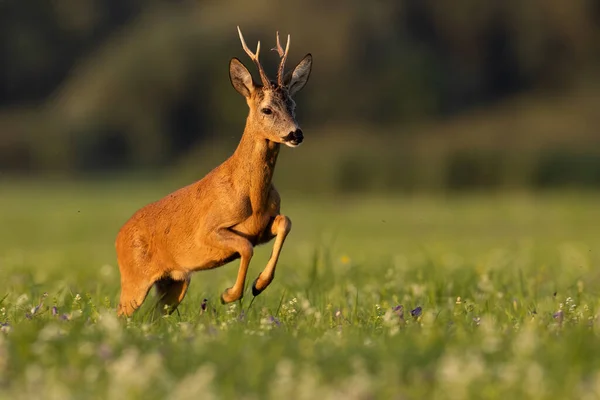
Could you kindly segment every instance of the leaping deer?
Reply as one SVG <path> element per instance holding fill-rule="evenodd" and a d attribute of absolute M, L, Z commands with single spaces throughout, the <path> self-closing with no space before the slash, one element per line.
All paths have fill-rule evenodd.
<path fill-rule="evenodd" d="M 281 143 L 294 148 L 303 142 L 303 134 L 295 118 L 295 102 L 291 99 L 308 81 L 312 65 L 312 56 L 308 53 L 291 72 L 283 74 L 290 43 L 289 34 L 285 51 L 281 46 L 278 32 L 276 49 L 280 57 L 276 82 L 269 80 L 259 60 L 260 41 L 255 53 L 249 50 L 238 26 L 238 31 L 242 47 L 257 67 L 260 75 L 261 84 L 255 83 L 249 71 L 238 58 L 232 58 L 229 65 L 230 79 L 233 86 L 247 101 L 249 112 L 244 131 L 237 149 L 230 157 L 200 180 L 140 209 L 126 222 L 117 235 L 116 249 L 121 278 L 121 292 L 117 315 L 130 316 L 143 302 L 153 284 L 158 294 L 160 309 L 172 313 L 184 298 L 193 272 L 219 267 L 240 257 L 240 264 L 235 284 L 224 291 L 221 297 L 222 303 L 229 303 L 242 298 L 248 268 L 255 246 L 275 239 L 272 254 L 266 266 L 253 283 L 252 292 L 256 297 L 272 282 L 282 246 L 291 228 L 291 220 L 280 212 L 280 196 L 271 182 Z"/>

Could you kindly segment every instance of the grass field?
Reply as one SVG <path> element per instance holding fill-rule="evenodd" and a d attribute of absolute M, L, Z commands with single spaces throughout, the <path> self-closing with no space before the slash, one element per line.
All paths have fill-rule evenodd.
<path fill-rule="evenodd" d="M 193 276 L 191 288 L 178 313 L 153 320 L 150 314 L 152 298 L 130 321 L 118 321 L 114 314 L 120 286 L 113 245 L 118 227 L 140 206 L 165 194 L 176 185 L 80 184 L 0 184 L 0 399 L 136 399 L 263 399 L 506 399 L 595 399 L 600 397 L 600 194 L 504 195 L 437 197 L 295 199 L 292 194 L 283 194 L 283 209 L 295 225 L 284 249 L 275 280 L 250 306 L 251 293 L 240 303 L 223 307 L 218 301 L 219 294 L 234 281 L 238 262 Z M 251 264 L 250 280 L 262 270 L 270 253 L 270 245 L 259 247 Z"/>

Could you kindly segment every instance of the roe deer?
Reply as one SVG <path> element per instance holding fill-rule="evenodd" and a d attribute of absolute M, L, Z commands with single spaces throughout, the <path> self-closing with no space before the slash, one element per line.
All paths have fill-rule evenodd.
<path fill-rule="evenodd" d="M 271 182 L 281 143 L 294 148 L 303 142 L 303 134 L 295 118 L 295 104 L 292 98 L 308 81 L 312 65 L 312 56 L 308 53 L 291 72 L 283 73 L 291 39 L 288 34 L 286 49 L 282 49 L 277 32 L 277 51 L 280 57 L 276 82 L 269 80 L 259 60 L 260 41 L 254 54 L 249 50 L 238 26 L 239 37 L 243 48 L 258 69 L 262 85 L 255 83 L 248 70 L 237 57 L 231 59 L 229 67 L 230 80 L 234 88 L 245 97 L 249 110 L 245 128 L 238 147 L 230 157 L 200 180 L 140 209 L 121 227 L 116 240 L 116 249 L 121 278 L 121 292 L 117 315 L 129 316 L 143 303 L 151 287 L 155 285 L 161 310 L 172 313 L 186 295 L 192 271 L 216 268 L 240 257 L 240 264 L 235 284 L 223 292 L 220 299 L 225 304 L 242 298 L 248 268 L 255 246 L 275 239 L 272 254 L 266 266 L 253 283 L 252 292 L 255 297 L 271 283 L 282 247 L 291 227 L 291 220 L 280 213 L 280 196 Z"/>

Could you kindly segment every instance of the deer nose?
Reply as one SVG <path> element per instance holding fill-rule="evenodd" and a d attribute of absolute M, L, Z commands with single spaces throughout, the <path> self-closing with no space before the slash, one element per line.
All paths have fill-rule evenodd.
<path fill-rule="evenodd" d="M 290 133 L 290 137 L 291 136 L 299 143 L 301 143 L 303 140 L 303 133 L 301 129 L 297 129 L 296 131 Z"/>
<path fill-rule="evenodd" d="M 303 134 L 302 130 L 298 128 L 297 130 L 291 131 L 283 138 L 283 142 L 294 147 L 302 143 L 303 141 Z"/>

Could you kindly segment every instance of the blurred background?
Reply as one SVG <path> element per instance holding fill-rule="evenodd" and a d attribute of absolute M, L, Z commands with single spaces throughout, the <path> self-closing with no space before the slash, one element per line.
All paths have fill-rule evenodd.
<path fill-rule="evenodd" d="M 600 0 L 458 0 L 442 2 L 431 0 L 346 0 L 283 2 L 268 0 L 247 1 L 61 0 L 2 0 L 0 10 L 0 178 L 24 180 L 54 178 L 164 179 L 183 184 L 200 178 L 233 151 L 241 135 L 248 110 L 243 99 L 231 88 L 228 75 L 228 60 L 236 55 L 257 75 L 239 43 L 235 25 L 241 27 L 251 48 L 260 40 L 265 50 L 275 45 L 275 31 L 292 34 L 289 69 L 310 51 L 315 59 L 311 81 L 297 97 L 297 115 L 307 138 L 302 148 L 282 152 L 275 178 L 278 188 L 305 194 L 328 193 L 365 193 L 526 189 L 600 188 Z M 268 72 L 273 76 L 278 60 L 276 53 L 263 51 L 260 56 Z"/>

